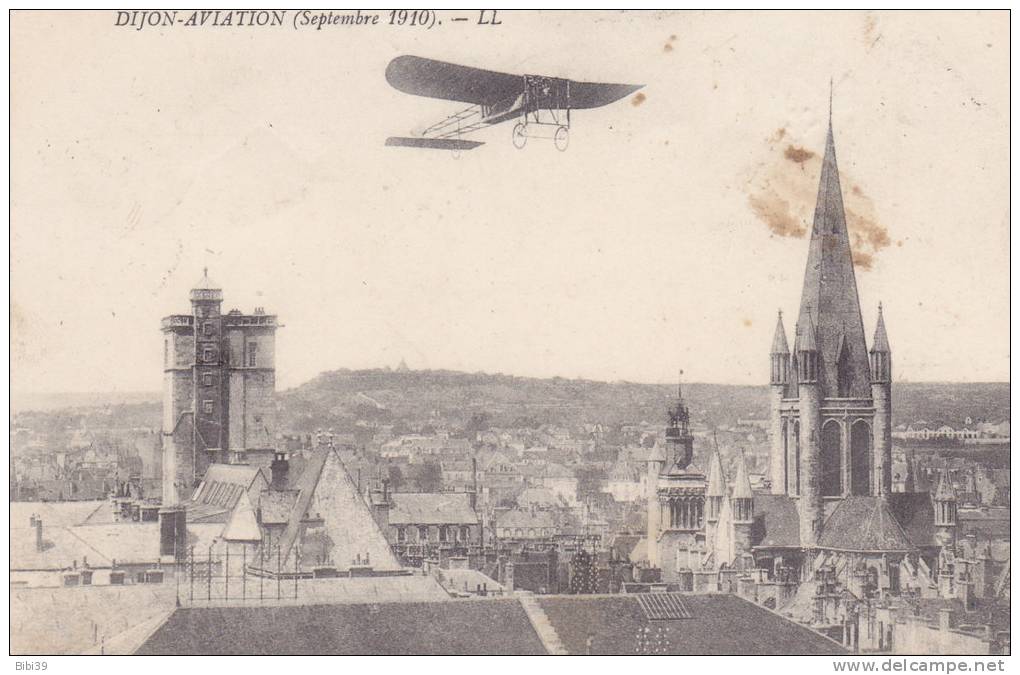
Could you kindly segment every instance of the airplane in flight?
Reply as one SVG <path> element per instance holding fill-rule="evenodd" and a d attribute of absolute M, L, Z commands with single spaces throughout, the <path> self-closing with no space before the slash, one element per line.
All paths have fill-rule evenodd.
<path fill-rule="evenodd" d="M 385 144 L 390 146 L 439 149 L 455 151 L 469 150 L 482 145 L 481 141 L 465 139 L 466 135 L 496 124 L 516 120 L 512 133 L 514 147 L 523 148 L 529 138 L 551 139 L 558 150 L 565 151 L 568 145 L 572 110 L 599 108 L 619 100 L 645 86 L 639 85 L 581 82 L 557 77 L 507 74 L 408 55 L 393 58 L 385 72 L 387 82 L 397 90 L 408 94 L 469 104 L 469 106 L 428 127 L 418 135 L 389 137 Z"/>

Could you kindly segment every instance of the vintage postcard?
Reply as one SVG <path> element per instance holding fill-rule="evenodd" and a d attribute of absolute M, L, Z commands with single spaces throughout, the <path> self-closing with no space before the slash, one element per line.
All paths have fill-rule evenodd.
<path fill-rule="evenodd" d="M 1008 11 L 636 11 L 166 9 L 10 12 L 10 651 L 21 670 L 43 670 L 50 655 L 779 655 L 778 673 L 816 654 L 837 671 L 872 662 L 907 671 L 938 656 L 969 656 L 970 670 L 1001 670 L 1010 649 L 1010 17 Z"/>

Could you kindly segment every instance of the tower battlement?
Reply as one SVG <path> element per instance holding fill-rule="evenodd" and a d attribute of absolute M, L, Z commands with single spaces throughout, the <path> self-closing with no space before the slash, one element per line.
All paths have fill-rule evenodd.
<path fill-rule="evenodd" d="M 173 314 L 162 318 L 161 327 L 164 336 L 163 495 L 164 504 L 175 504 L 188 497 L 211 463 L 256 463 L 268 467 L 272 460 L 275 443 L 275 332 L 279 325 L 275 316 L 258 307 L 252 315 L 233 310 L 224 315 L 220 310 L 224 293 L 206 274 L 189 293 L 193 311 L 189 314 Z"/>

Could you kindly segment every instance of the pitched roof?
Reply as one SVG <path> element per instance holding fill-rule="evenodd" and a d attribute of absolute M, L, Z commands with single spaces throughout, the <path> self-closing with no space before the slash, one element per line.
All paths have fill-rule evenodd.
<path fill-rule="evenodd" d="M 851 496 L 843 499 L 825 522 L 818 547 L 841 550 L 874 552 L 903 552 L 914 551 L 915 547 L 906 534 L 881 497 L 867 496 Z"/>
<path fill-rule="evenodd" d="M 228 509 L 233 509 L 242 492 L 248 490 L 260 475 L 266 480 L 259 467 L 250 465 L 216 464 L 211 464 L 201 482 L 199 488 L 194 495 L 191 504 L 206 504 L 219 506 Z"/>
<path fill-rule="evenodd" d="M 777 495 L 761 493 L 755 495 L 755 510 L 751 533 L 753 547 L 780 548 L 800 547 L 799 514 L 797 508 L 796 500 L 787 495 Z"/>
<path fill-rule="evenodd" d="M 245 607 L 199 607 L 178 609 L 136 653 L 140 654 L 279 655 L 438 655 L 457 654 L 536 655 L 546 653 L 521 604 L 512 598 L 447 600 L 435 602 L 400 602 L 388 603 Z"/>
<path fill-rule="evenodd" d="M 937 545 L 934 536 L 934 512 L 930 494 L 926 492 L 892 492 L 887 495 L 887 501 L 890 511 L 896 519 L 913 545 L 919 547 L 931 547 Z"/>
<path fill-rule="evenodd" d="M 317 452 L 311 457 L 299 482 L 300 489 L 285 530 L 281 536 L 281 545 L 284 558 L 289 559 L 296 541 L 305 540 L 307 533 L 323 550 L 318 552 L 327 558 L 339 569 L 346 569 L 357 556 L 369 557 L 375 570 L 396 570 L 400 568 L 383 534 L 355 486 L 335 449 L 328 448 Z M 315 563 L 315 559 L 304 559 L 301 566 Z M 316 520 L 313 528 L 307 521 L 310 517 Z"/>
<path fill-rule="evenodd" d="M 822 165 L 798 319 L 804 340 L 814 339 L 819 353 L 818 384 L 823 397 L 837 397 L 840 393 L 837 375 L 838 345 L 841 338 L 845 340 L 848 352 L 845 366 L 849 377 L 849 394 L 853 396 L 870 397 L 870 370 L 849 238 L 846 222 L 834 145 L 832 126 L 830 121 Z M 800 344 L 801 349 L 807 348 L 808 344 Z"/>
<path fill-rule="evenodd" d="M 252 504 L 246 493 L 242 493 L 230 516 L 222 533 L 223 539 L 230 541 L 261 541 L 262 535 Z"/>
<path fill-rule="evenodd" d="M 839 644 L 816 632 L 735 595 L 723 594 L 684 595 L 681 602 L 692 618 L 655 620 L 648 618 L 636 595 L 544 596 L 536 597 L 560 641 L 570 654 L 597 654 L 630 655 L 645 653 L 681 655 L 737 655 L 845 654 Z"/>
<path fill-rule="evenodd" d="M 261 512 L 261 522 L 266 525 L 279 524 L 286 524 L 297 500 L 299 494 L 299 490 L 267 490 L 260 493 L 258 500 L 258 507 Z"/>
<path fill-rule="evenodd" d="M 469 493 L 394 493 L 391 497 L 392 504 L 389 515 L 390 525 L 440 525 L 444 524 L 469 525 L 478 524 L 478 515 L 471 507 Z"/>

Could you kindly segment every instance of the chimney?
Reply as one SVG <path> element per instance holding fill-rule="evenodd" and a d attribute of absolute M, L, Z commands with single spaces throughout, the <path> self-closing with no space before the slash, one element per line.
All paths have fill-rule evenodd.
<path fill-rule="evenodd" d="M 955 618 L 953 609 L 949 607 L 942 607 L 939 611 L 939 630 L 942 632 L 949 632 L 953 627 L 954 620 Z"/>
<path fill-rule="evenodd" d="M 289 463 L 286 452 L 282 451 L 277 451 L 271 464 L 271 488 L 274 490 L 282 490 L 286 489 L 289 467 Z"/>
<path fill-rule="evenodd" d="M 182 506 L 171 506 L 159 509 L 160 541 L 159 556 L 173 556 L 176 561 L 185 560 L 187 545 L 186 510 Z"/>
<path fill-rule="evenodd" d="M 41 553 L 44 550 L 43 533 L 43 520 L 37 516 L 34 518 L 34 522 L 36 533 L 36 550 Z"/>

